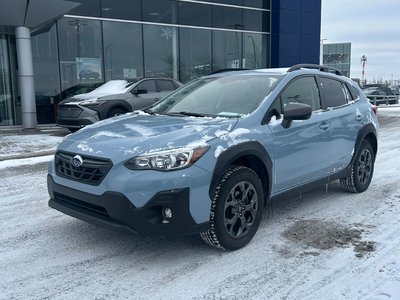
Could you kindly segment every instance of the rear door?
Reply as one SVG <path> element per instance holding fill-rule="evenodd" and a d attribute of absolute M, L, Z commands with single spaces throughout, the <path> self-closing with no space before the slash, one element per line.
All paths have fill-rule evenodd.
<path fill-rule="evenodd" d="M 346 83 L 329 77 L 319 77 L 319 83 L 321 88 L 323 113 L 326 117 L 326 121 L 329 125 L 329 129 L 331 149 L 331 173 L 339 171 L 346 167 L 350 163 L 353 153 L 357 135 L 362 126 L 363 121 L 365 117 L 362 112 L 357 109 L 356 101 L 353 101 L 350 91 Z"/>
<path fill-rule="evenodd" d="M 159 92 L 160 99 L 161 99 L 170 94 L 174 91 L 177 87 L 172 80 L 164 79 L 157 79 L 158 92 Z"/>

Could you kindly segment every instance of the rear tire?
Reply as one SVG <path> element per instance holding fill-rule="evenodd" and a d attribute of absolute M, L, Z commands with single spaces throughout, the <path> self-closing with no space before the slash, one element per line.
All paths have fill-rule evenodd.
<path fill-rule="evenodd" d="M 236 250 L 248 244 L 255 234 L 261 222 L 264 202 L 262 183 L 256 173 L 251 169 L 241 166 L 237 166 L 228 169 L 215 189 L 211 203 L 210 224 L 209 230 L 200 234 L 203 240 L 208 244 L 222 250 Z"/>
<path fill-rule="evenodd" d="M 356 157 L 350 168 L 350 173 L 348 177 L 340 179 L 341 186 L 345 191 L 355 193 L 360 193 L 365 191 L 369 186 L 371 182 L 373 174 L 374 169 L 375 155 L 374 151 L 369 141 L 365 140 L 361 144 L 360 148 Z"/>

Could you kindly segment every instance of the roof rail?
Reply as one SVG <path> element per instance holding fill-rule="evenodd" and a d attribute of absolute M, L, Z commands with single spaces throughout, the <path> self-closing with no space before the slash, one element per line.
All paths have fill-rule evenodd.
<path fill-rule="evenodd" d="M 287 72 L 291 72 L 293 71 L 303 69 L 301 68 L 308 69 L 315 69 L 320 71 L 329 73 L 333 73 L 340 76 L 344 76 L 344 74 L 339 70 L 333 67 L 326 66 L 314 64 L 297 64 L 288 69 Z"/>
<path fill-rule="evenodd" d="M 207 75 L 211 75 L 225 72 L 235 71 L 239 71 L 250 70 L 252 69 L 244 68 L 227 68 L 223 69 L 219 69 L 212 72 Z"/>

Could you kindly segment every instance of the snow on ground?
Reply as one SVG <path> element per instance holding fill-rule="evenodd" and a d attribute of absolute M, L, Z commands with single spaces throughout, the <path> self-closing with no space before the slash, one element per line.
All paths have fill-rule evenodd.
<path fill-rule="evenodd" d="M 6 133 L 0 134 L 0 161 L 10 158 L 25 157 L 30 157 L 33 153 L 36 155 L 45 155 L 49 154 L 53 152 L 66 134 L 63 130 L 56 130 L 47 132 L 35 134 L 16 134 Z"/>
<path fill-rule="evenodd" d="M 1 169 L 0 192 L 0 299 L 360 299 L 365 300 L 400 299 L 400 176 L 398 169 L 400 162 L 400 110 L 385 108 L 380 109 L 381 128 L 379 149 L 373 181 L 369 189 L 361 194 L 344 193 L 337 182 L 302 195 L 276 200 L 268 206 L 258 232 L 249 246 L 234 252 L 222 252 L 208 247 L 195 237 L 169 238 L 125 235 L 97 227 L 64 215 L 47 207 L 46 174 L 46 163 L 10 167 Z"/>

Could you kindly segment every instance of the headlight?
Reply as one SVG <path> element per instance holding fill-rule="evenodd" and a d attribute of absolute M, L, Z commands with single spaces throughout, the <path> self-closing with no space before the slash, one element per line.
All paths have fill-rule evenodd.
<path fill-rule="evenodd" d="M 79 103 L 81 105 L 87 107 L 97 107 L 107 102 L 105 101 L 101 101 L 96 99 L 92 99 L 90 100 L 86 100 Z"/>
<path fill-rule="evenodd" d="M 184 168 L 189 166 L 195 162 L 207 152 L 209 148 L 208 146 L 193 149 L 185 148 L 174 149 L 150 153 L 135 157 L 126 162 L 125 165 L 128 169 L 135 170 L 147 170 L 170 171 Z"/>

